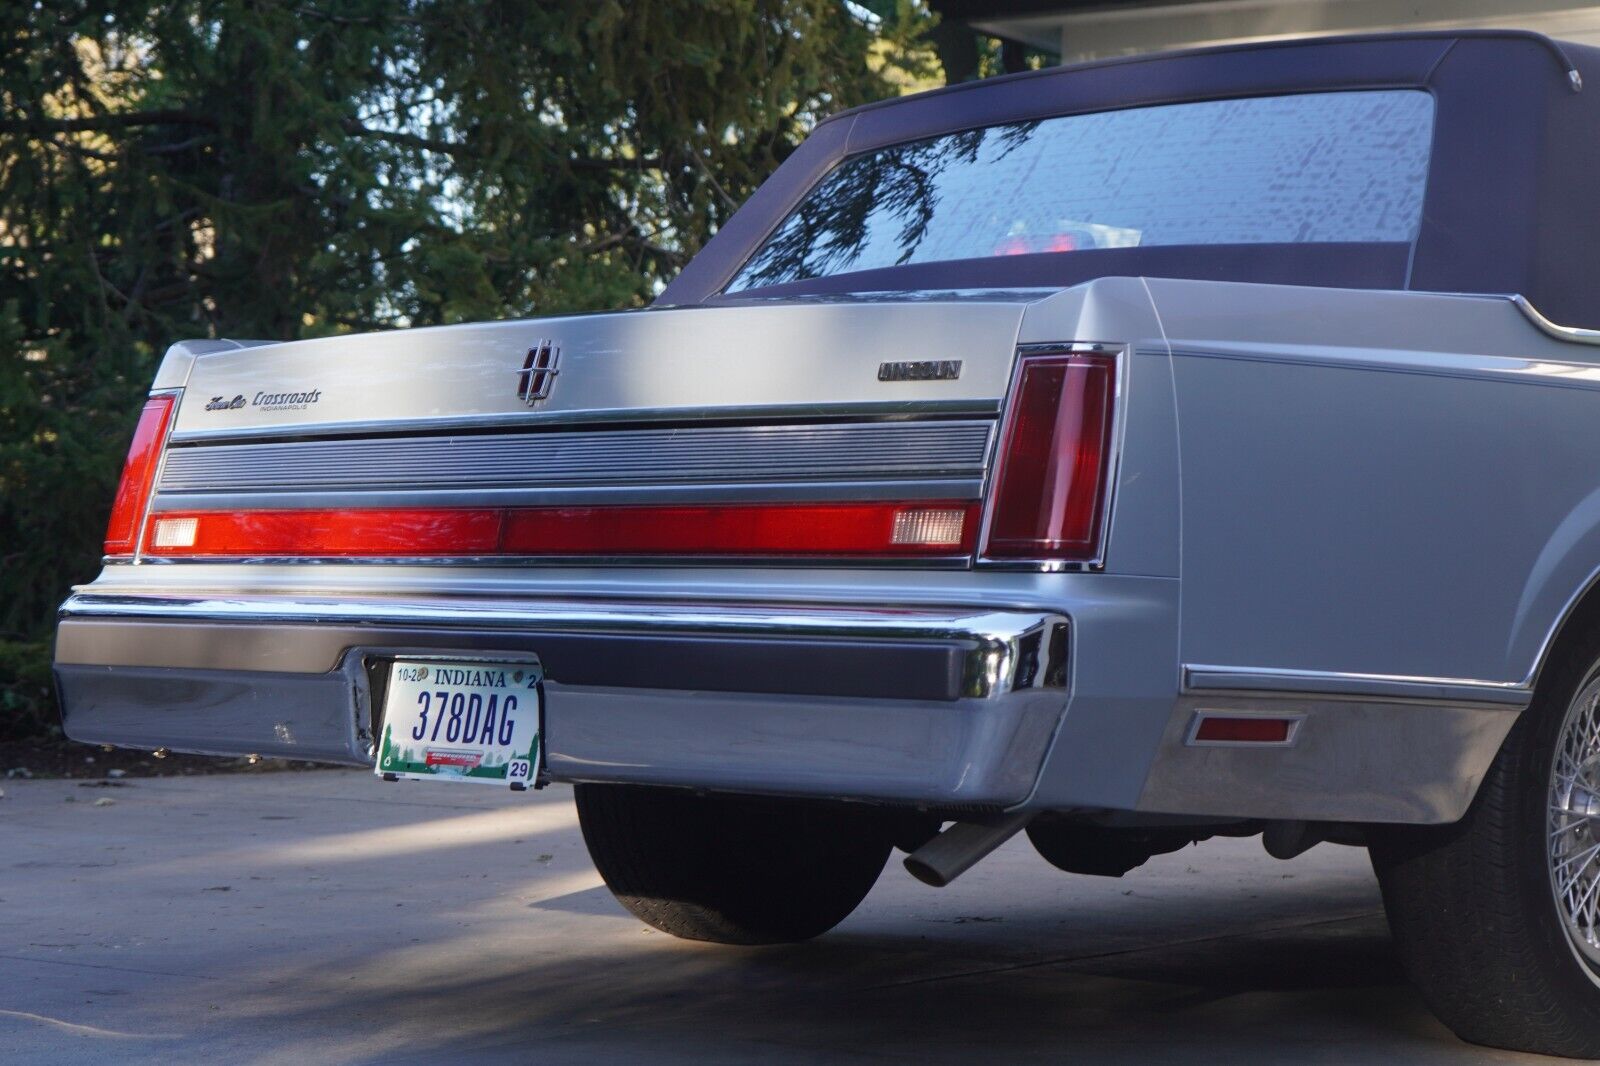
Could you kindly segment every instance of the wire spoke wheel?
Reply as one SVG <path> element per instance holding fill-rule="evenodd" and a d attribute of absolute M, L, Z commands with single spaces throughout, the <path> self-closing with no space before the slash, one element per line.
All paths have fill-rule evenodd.
<path fill-rule="evenodd" d="M 1568 709 L 1557 738 L 1550 771 L 1547 822 L 1547 850 L 1550 878 L 1558 913 L 1569 943 L 1592 979 L 1600 983 L 1600 676 L 1579 690 Z"/>
<path fill-rule="evenodd" d="M 1531 701 L 1507 733 L 1468 810 L 1458 822 L 1428 826 L 1375 827 L 1369 842 L 1401 960 L 1431 1009 L 1461 1038 L 1496 1048 L 1600 1060 L 1600 613 L 1599 609 L 1566 635 L 1541 671 Z"/>

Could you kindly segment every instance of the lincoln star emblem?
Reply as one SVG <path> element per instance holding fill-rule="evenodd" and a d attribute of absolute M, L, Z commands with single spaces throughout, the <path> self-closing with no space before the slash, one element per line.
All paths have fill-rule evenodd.
<path fill-rule="evenodd" d="M 555 378 L 559 372 L 558 365 L 560 349 L 547 339 L 529 349 L 521 370 L 518 374 L 518 396 L 530 407 L 548 399 Z"/>

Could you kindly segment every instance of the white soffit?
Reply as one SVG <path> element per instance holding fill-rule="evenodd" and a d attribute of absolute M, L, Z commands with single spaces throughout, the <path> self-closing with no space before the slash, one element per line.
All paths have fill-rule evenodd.
<path fill-rule="evenodd" d="M 1009 19 L 974 20 L 977 29 L 1060 53 L 1063 62 L 1173 49 L 1263 41 L 1314 35 L 1453 28 L 1513 28 L 1534 30 L 1556 38 L 1600 46 L 1600 4 L 1537 0 L 1240 0 L 1155 0 L 1143 3 Z"/>

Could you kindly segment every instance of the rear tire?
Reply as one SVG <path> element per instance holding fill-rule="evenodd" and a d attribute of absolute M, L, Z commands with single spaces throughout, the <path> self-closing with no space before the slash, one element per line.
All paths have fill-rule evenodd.
<path fill-rule="evenodd" d="M 1600 629 L 1590 629 L 1550 661 L 1530 706 L 1510 732 L 1465 818 L 1450 827 L 1393 827 L 1373 833 L 1372 853 L 1392 931 L 1407 970 L 1433 1012 L 1463 1040 L 1512 1050 L 1585 1058 L 1600 1058 L 1600 917 L 1594 904 L 1600 885 Z"/>
<path fill-rule="evenodd" d="M 848 916 L 871 889 L 889 854 L 893 829 L 870 809 L 836 803 L 697 794 L 673 789 L 591 784 L 575 786 L 580 825 L 592 860 L 617 900 L 639 919 L 658 929 L 686 939 L 745 945 L 796 942 L 823 934 Z"/>

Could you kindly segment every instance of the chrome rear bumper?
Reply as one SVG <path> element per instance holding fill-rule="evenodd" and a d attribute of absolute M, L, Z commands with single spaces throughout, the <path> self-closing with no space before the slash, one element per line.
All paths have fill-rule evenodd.
<path fill-rule="evenodd" d="M 1023 801 L 1032 789 L 1067 701 L 1068 618 L 1050 611 L 953 610 L 482 598 L 241 596 L 224 598 L 79 593 L 63 604 L 55 660 L 68 736 L 89 742 L 223 754 L 257 754 L 371 765 L 375 697 L 388 659 L 398 654 L 536 653 L 545 668 L 547 771 L 552 780 L 654 783 L 719 789 L 953 805 L 1005 806 Z"/>

